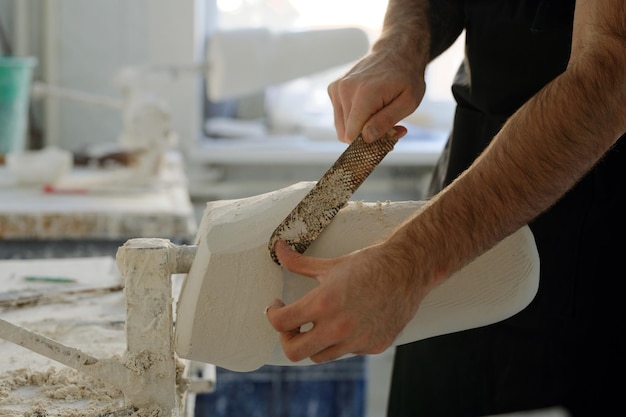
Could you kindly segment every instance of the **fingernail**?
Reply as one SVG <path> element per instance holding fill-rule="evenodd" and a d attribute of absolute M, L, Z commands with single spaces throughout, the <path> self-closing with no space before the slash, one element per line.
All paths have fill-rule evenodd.
<path fill-rule="evenodd" d="M 279 308 L 285 306 L 285 305 L 281 300 L 277 299 L 270 304 L 270 305 L 265 308 L 264 313 L 266 315 L 270 308 Z"/>
<path fill-rule="evenodd" d="M 376 140 L 380 137 L 380 134 L 377 128 L 373 126 L 368 126 L 363 133 L 363 137 L 366 142 L 370 143 Z"/>

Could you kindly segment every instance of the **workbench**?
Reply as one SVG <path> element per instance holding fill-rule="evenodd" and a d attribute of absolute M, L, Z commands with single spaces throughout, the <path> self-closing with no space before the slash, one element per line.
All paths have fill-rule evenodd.
<path fill-rule="evenodd" d="M 6 167 L 0 167 L 0 258 L 17 258 L 85 256 L 105 253 L 113 256 L 116 248 L 130 238 L 145 237 L 165 238 L 182 243 L 193 240 L 196 230 L 195 213 L 189 197 L 182 156 L 178 153 L 169 153 L 158 176 L 151 183 L 141 187 L 119 184 L 91 189 L 75 188 L 45 189 L 41 186 L 16 185 Z M 72 180 L 90 175 L 90 168 L 74 168 L 69 175 Z"/>
<path fill-rule="evenodd" d="M 124 329 L 125 318 L 123 289 L 123 283 L 117 271 L 114 259 L 109 257 L 32 260 L 0 260 L 0 281 L 2 285 L 0 296 L 0 316 L 4 319 L 98 357 L 105 358 L 123 354 L 126 344 Z M 0 357 L 0 415 L 16 416 L 21 415 L 48 415 L 52 416 L 71 415 L 104 415 L 107 411 L 123 409 L 123 396 L 121 392 L 61 364 L 17 345 L 0 339 L 0 349 L 3 353 Z"/>
<path fill-rule="evenodd" d="M 128 276 L 122 276 L 113 257 L 87 257 L 83 258 L 18 260 L 0 260 L 0 280 L 2 287 L 0 294 L 0 319 L 13 324 L 1 323 L 0 348 L 3 353 L 0 359 L 0 416 L 40 415 L 72 417 L 128 417 L 136 411 L 128 402 L 128 393 L 117 386 L 32 351 L 39 347 L 30 337 L 35 334 L 48 338 L 65 346 L 52 349 L 65 359 L 79 351 L 83 361 L 95 367 L 98 361 L 102 367 L 112 366 L 130 351 L 129 319 L 127 313 L 129 286 Z M 175 273 L 165 287 L 172 285 L 170 302 L 176 303 L 184 275 Z M 12 325 L 21 327 L 32 334 L 23 338 L 23 347 L 3 340 L 2 335 L 10 340 L 16 337 Z M 155 292 L 153 288 L 141 287 L 142 300 Z M 215 380 L 206 375 L 201 387 L 211 387 Z M 141 415 L 150 415 L 147 408 Z M 161 341 L 152 339 L 156 345 Z M 66 346 L 74 350 L 68 352 Z"/>

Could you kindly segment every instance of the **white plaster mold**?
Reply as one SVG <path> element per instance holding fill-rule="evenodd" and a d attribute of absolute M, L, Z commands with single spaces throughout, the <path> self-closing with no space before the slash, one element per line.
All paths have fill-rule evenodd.
<path fill-rule="evenodd" d="M 316 282 L 309 278 L 290 273 L 274 263 L 269 254 L 267 243 L 273 231 L 316 183 L 305 181 L 280 190 L 249 198 L 208 203 L 196 237 L 197 254 L 183 285 L 177 309 L 175 340 L 176 351 L 182 357 L 237 371 L 252 371 L 265 364 L 284 365 L 303 365 L 313 363 L 307 360 L 295 363 L 287 359 L 280 345 L 278 335 L 265 317 L 264 310 L 276 298 L 288 303 L 294 301 L 313 288 Z M 395 341 L 396 345 L 494 323 L 512 316 L 527 306 L 536 294 L 539 276 L 539 260 L 532 233 L 528 227 L 524 227 L 469 264 L 432 291 L 423 302 L 417 314 Z M 382 238 L 409 216 L 423 203 L 415 201 L 379 203 L 349 202 L 307 250 L 307 254 L 322 257 L 335 257 L 364 247 Z"/>

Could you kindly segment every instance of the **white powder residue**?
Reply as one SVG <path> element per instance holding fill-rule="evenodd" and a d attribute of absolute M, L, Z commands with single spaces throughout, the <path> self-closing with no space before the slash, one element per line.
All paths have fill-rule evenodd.
<path fill-rule="evenodd" d="M 122 390 L 34 352 L 0 338 L 0 417 L 171 417 L 171 413 L 154 406 L 135 410 L 127 405 Z M 99 295 L 66 296 L 58 299 L 63 302 L 0 310 L 2 319 L 23 327 L 32 332 L 46 336 L 101 360 L 118 362 L 137 375 L 145 373 L 155 362 L 163 359 L 146 354 L 126 355 L 126 336 L 125 331 L 126 305 L 123 291 L 117 291 Z M 39 289 L 51 294 L 75 287 L 108 286 L 121 282 L 113 258 L 105 262 L 98 259 L 91 262 L 73 259 L 53 260 L 44 261 L 0 262 L 0 274 L 10 273 L 11 290 L 19 295 L 20 285 L 31 291 Z M 33 284 L 25 281 L 20 277 L 30 274 L 41 274 L 45 271 L 46 276 L 70 276 L 76 278 L 77 284 Z M 188 382 L 184 376 L 184 363 L 176 361 L 176 386 L 179 405 L 183 403 Z M 115 368 L 105 368 L 102 373 L 115 372 Z M 168 297 L 164 302 L 173 301 Z M 129 313 L 133 314 L 132 304 Z"/>
<path fill-rule="evenodd" d="M 302 236 L 307 234 L 308 230 L 307 223 L 300 218 L 294 218 L 294 220 L 289 223 L 289 227 L 282 230 L 281 239 L 291 241 L 289 240 L 294 240 L 299 241 Z"/>
<path fill-rule="evenodd" d="M 0 377 L 0 415 L 47 416 L 82 417 L 123 409 L 123 395 L 120 390 L 88 376 L 74 369 L 50 367 L 44 370 L 32 370 L 28 368 L 20 368 L 3 373 Z"/>

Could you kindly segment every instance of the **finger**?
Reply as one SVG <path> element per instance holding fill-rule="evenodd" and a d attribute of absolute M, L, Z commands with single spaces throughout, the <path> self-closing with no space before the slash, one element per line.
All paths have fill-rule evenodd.
<path fill-rule="evenodd" d="M 266 308 L 266 315 L 270 323 L 275 330 L 281 333 L 286 332 L 291 332 L 297 329 L 306 324 L 315 322 L 316 317 L 309 307 L 311 299 L 310 292 L 299 300 L 288 305 L 284 305 L 280 300 L 275 301 Z"/>
<path fill-rule="evenodd" d="M 362 131 L 363 127 L 372 115 L 372 104 L 362 97 L 354 96 L 354 103 L 349 112 L 345 112 L 344 116 L 345 122 L 344 120 L 345 125 L 344 138 L 346 142 L 352 142 Z"/>
<path fill-rule="evenodd" d="M 339 357 L 334 354 L 332 348 L 337 341 L 328 338 L 324 336 L 322 330 L 321 332 L 314 326 L 309 331 L 300 331 L 296 334 L 294 331 L 281 334 L 280 340 L 286 356 L 292 361 L 300 361 L 304 359 L 309 358 L 316 362 L 320 362 L 335 359 Z"/>
<path fill-rule="evenodd" d="M 321 350 L 316 354 L 311 356 L 311 360 L 317 363 L 332 361 L 350 355 L 357 355 L 376 354 L 381 353 L 391 345 L 383 341 L 375 342 L 372 334 L 360 332 L 352 332 L 348 338 L 345 333 L 334 339 L 336 343 L 328 345 L 325 349 Z"/>
<path fill-rule="evenodd" d="M 406 135 L 408 131 L 407 131 L 406 127 L 400 125 L 396 125 L 391 128 L 395 131 L 394 137 L 395 136 L 398 140 L 400 139 Z M 368 143 L 374 142 L 372 141 L 365 141 Z M 391 129 L 390 129 L 386 131 L 389 133 Z M 377 138 L 376 140 L 380 139 L 381 138 Z"/>
<path fill-rule="evenodd" d="M 340 141 L 345 142 L 344 136 L 345 134 L 345 124 L 344 109 L 341 101 L 338 94 L 337 89 L 338 89 L 336 82 L 330 84 L 328 88 L 328 92 L 333 108 L 334 123 L 338 138 Z"/>
<path fill-rule="evenodd" d="M 385 106 L 369 117 L 369 119 L 363 122 L 363 139 L 368 143 L 378 140 L 398 122 L 410 114 L 411 112 L 407 113 L 407 104 L 397 98 Z"/>
<path fill-rule="evenodd" d="M 342 118 L 341 122 L 343 126 L 340 138 L 343 142 L 350 143 L 354 141 L 361 131 L 362 126 L 369 117 L 368 111 L 371 111 L 371 102 L 364 98 L 362 91 L 356 87 L 354 83 L 344 79 L 337 90 L 338 99 L 341 103 L 342 113 Z"/>
<path fill-rule="evenodd" d="M 313 362 L 318 363 L 330 362 L 331 361 L 336 360 L 352 353 L 343 348 L 341 344 L 336 344 L 328 347 L 322 350 L 315 354 L 310 356 L 310 358 Z"/>
<path fill-rule="evenodd" d="M 280 334 L 280 341 L 284 352 L 289 360 L 296 362 L 312 356 L 323 350 L 327 347 L 327 343 L 323 339 L 316 335 L 315 326 L 312 322 L 307 322 L 303 325 L 300 325 L 301 321 L 294 317 L 287 307 L 279 307 L 272 305 L 267 310 L 267 316 L 271 324 Z"/>
<path fill-rule="evenodd" d="M 291 272 L 301 275 L 314 278 L 322 274 L 327 270 L 330 260 L 306 256 L 290 248 L 288 244 L 282 240 L 278 240 L 275 245 L 275 253 L 281 265 L 286 269 Z"/>
<path fill-rule="evenodd" d="M 318 352 L 324 350 L 324 346 L 321 341 L 310 334 L 314 330 L 310 330 L 306 332 L 299 331 L 298 334 L 293 333 L 282 333 L 280 339 L 283 350 L 288 359 L 294 362 L 301 361 L 314 355 Z"/>
<path fill-rule="evenodd" d="M 406 127 L 399 125 L 395 125 L 394 127 L 393 125 L 393 129 L 396 133 L 396 136 L 398 140 L 405 136 L 407 133 L 408 132 Z"/>
<path fill-rule="evenodd" d="M 313 361 L 317 363 L 326 362 L 337 359 L 352 353 L 357 350 L 353 342 L 359 340 L 352 337 L 347 338 L 345 332 L 337 331 L 339 329 L 338 325 L 328 318 L 322 318 L 309 331 L 302 331 L 295 337 L 291 334 L 285 336 L 282 340 L 285 353 L 289 352 L 290 357 L 300 360 L 309 357 Z"/>
<path fill-rule="evenodd" d="M 346 143 L 350 142 L 346 139 L 345 128 L 345 119 L 343 110 L 344 109 L 340 106 L 334 108 L 334 122 L 335 128 L 339 141 Z"/>

